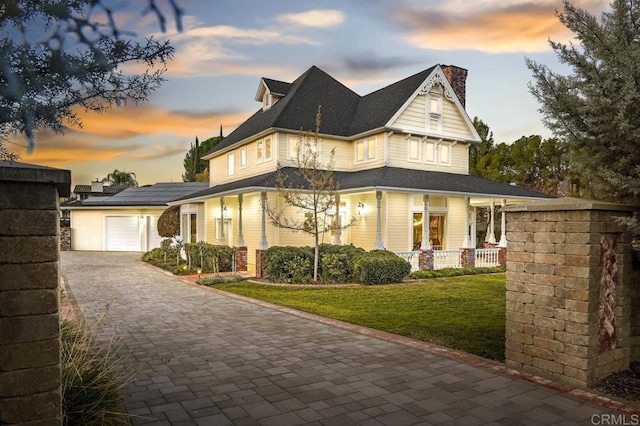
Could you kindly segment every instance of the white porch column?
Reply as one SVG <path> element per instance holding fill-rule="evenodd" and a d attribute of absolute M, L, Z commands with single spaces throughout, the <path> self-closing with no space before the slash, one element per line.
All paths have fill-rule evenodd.
<path fill-rule="evenodd" d="M 220 221 L 218 239 L 218 245 L 225 245 L 226 239 L 225 241 L 224 226 L 224 207 L 225 209 L 224 201 L 224 197 L 220 197 Z"/>
<path fill-rule="evenodd" d="M 424 193 L 423 198 L 423 212 L 422 237 L 421 250 L 427 250 L 431 249 L 430 243 L 429 214 L 429 195 Z"/>
<path fill-rule="evenodd" d="M 471 231 L 472 227 L 471 220 L 472 212 L 471 214 L 470 198 L 466 196 L 465 201 L 466 210 L 465 215 L 465 236 L 464 240 L 462 244 L 462 248 L 472 248 L 471 237 Z"/>
<path fill-rule="evenodd" d="M 498 244 L 499 247 L 507 247 L 506 228 L 506 213 L 503 211 L 501 211 L 501 236 L 500 240 Z M 506 205 L 506 200 L 502 198 L 501 202 L 501 206 L 504 208 Z"/>
<path fill-rule="evenodd" d="M 495 216 L 494 218 L 495 203 L 493 199 L 492 198 L 490 206 L 489 223 L 489 229 L 487 242 L 491 244 L 496 244 L 495 229 L 494 224 Z"/>
<path fill-rule="evenodd" d="M 335 212 L 335 229 L 334 240 L 333 244 L 337 245 L 341 245 L 342 244 L 341 239 L 341 234 L 342 228 L 341 230 L 340 211 L 339 209 L 340 205 L 340 195 L 336 193 L 335 200 L 336 209 Z"/>
<path fill-rule="evenodd" d="M 266 210 L 267 196 L 266 192 L 261 192 L 261 237 L 259 245 L 259 250 L 268 250 L 268 244 L 266 234 Z"/>
<path fill-rule="evenodd" d="M 240 247 L 244 247 L 245 245 L 244 239 L 243 236 L 243 227 L 242 229 L 243 223 L 242 211 L 243 201 L 243 194 L 239 194 L 238 197 L 238 212 L 239 218 L 238 223 L 238 227 L 237 246 Z"/>
<path fill-rule="evenodd" d="M 381 219 L 382 196 L 382 191 L 376 191 L 377 218 L 376 227 L 376 236 L 375 240 L 374 249 L 379 250 L 384 249 L 384 246 L 381 235 L 381 223 L 382 217 Z"/>

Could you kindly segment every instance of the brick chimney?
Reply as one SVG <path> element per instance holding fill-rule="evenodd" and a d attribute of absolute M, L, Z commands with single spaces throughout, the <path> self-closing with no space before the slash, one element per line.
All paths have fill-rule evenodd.
<path fill-rule="evenodd" d="M 442 65 L 441 67 L 445 75 L 450 83 L 460 102 L 465 109 L 466 107 L 466 81 L 468 70 L 452 65 Z"/>

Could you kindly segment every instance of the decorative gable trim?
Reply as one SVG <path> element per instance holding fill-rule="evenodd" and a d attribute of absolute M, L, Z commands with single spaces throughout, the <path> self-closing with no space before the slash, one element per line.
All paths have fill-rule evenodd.
<path fill-rule="evenodd" d="M 433 86 L 437 84 L 442 85 L 443 89 L 444 96 L 451 101 L 454 101 L 454 94 L 453 90 L 449 84 L 444 74 L 432 73 L 423 84 L 419 90 L 419 95 L 424 95 L 428 94 Z"/>
<path fill-rule="evenodd" d="M 401 107 L 390 119 L 385 125 L 386 128 L 392 128 L 392 125 L 409 106 L 418 95 L 426 95 L 434 85 L 439 84 L 443 87 L 444 96 L 455 104 L 457 109 L 461 115 L 471 134 L 473 139 L 467 142 L 481 142 L 481 139 L 469 117 L 444 73 L 440 65 L 437 65 L 432 72 L 405 102 Z M 443 136 L 449 139 L 449 135 L 440 135 Z"/>

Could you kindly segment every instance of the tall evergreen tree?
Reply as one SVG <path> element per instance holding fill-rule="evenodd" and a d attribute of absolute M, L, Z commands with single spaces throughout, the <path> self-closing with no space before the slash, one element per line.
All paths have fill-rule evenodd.
<path fill-rule="evenodd" d="M 184 182 L 194 182 L 206 175 L 208 176 L 208 172 L 209 164 L 208 160 L 203 160 L 202 157 L 224 139 L 220 136 L 216 136 L 199 143 L 198 137 L 196 137 L 195 144 L 193 142 L 183 161 L 185 172 L 182 176 Z"/>
<path fill-rule="evenodd" d="M 590 185 L 593 197 L 624 202 L 636 202 L 640 196 L 640 42 L 640 3 L 630 0 L 614 0 L 609 10 L 599 19 L 588 12 L 566 1 L 562 10 L 557 13 L 559 19 L 574 35 L 579 45 L 549 42 L 561 63 L 566 65 L 572 70 L 567 76 L 553 71 L 547 66 L 528 59 L 527 65 L 533 74 L 534 81 L 530 86 L 530 91 L 540 103 L 545 124 L 562 141 L 567 141 L 581 181 Z"/>

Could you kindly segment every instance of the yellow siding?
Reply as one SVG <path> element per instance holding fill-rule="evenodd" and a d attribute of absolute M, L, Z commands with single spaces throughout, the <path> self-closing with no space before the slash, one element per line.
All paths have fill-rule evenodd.
<path fill-rule="evenodd" d="M 386 249 L 392 251 L 405 251 L 411 249 L 409 215 L 410 217 L 409 204 L 409 195 L 401 193 L 385 193 L 384 203 L 386 214 L 385 226 L 384 226 L 386 237 L 384 240 Z"/>
<path fill-rule="evenodd" d="M 242 147 L 238 147 L 231 151 L 226 152 L 215 157 L 209 160 L 210 176 L 210 185 L 213 186 L 245 178 L 262 174 L 276 169 L 277 165 L 277 158 L 279 150 L 278 135 L 276 132 L 245 145 L 247 154 L 247 166 L 244 168 L 240 168 L 240 152 Z M 257 160 L 257 142 L 270 137 L 272 140 L 272 156 L 271 160 L 267 160 L 260 163 Z M 227 176 L 227 156 L 230 152 L 234 153 L 235 168 L 233 176 Z"/>
<path fill-rule="evenodd" d="M 375 241 L 376 231 L 376 199 L 375 192 L 369 192 L 365 193 L 355 194 L 350 196 L 350 202 L 351 208 L 350 212 L 358 221 L 348 230 L 348 240 L 343 240 L 344 243 L 354 245 L 369 250 L 373 249 Z M 365 206 L 365 211 L 362 215 L 358 215 L 356 209 L 358 202 L 362 202 Z"/>
<path fill-rule="evenodd" d="M 331 161 L 331 151 L 335 149 L 335 153 L 333 158 L 334 164 L 334 170 L 351 170 L 353 165 L 353 142 L 321 137 L 320 144 L 321 162 L 326 165 Z M 291 140 L 298 140 L 300 135 L 297 133 L 278 133 L 279 141 L 278 160 L 282 166 L 296 167 L 296 160 L 289 157 L 289 144 Z"/>
<path fill-rule="evenodd" d="M 462 247 L 465 238 L 466 202 L 464 197 L 449 197 L 448 202 L 449 206 L 446 221 L 446 249 L 458 249 Z"/>
<path fill-rule="evenodd" d="M 105 217 L 110 216 L 160 216 L 165 209 L 103 209 L 99 210 L 70 210 L 72 230 L 71 232 L 72 244 L 72 249 L 80 251 L 102 251 L 106 249 L 105 230 Z M 146 246 L 147 232 L 146 225 L 143 225 L 140 236 L 140 246 L 143 250 Z"/>
<path fill-rule="evenodd" d="M 458 109 L 454 103 L 445 98 L 443 99 L 443 112 L 442 116 L 443 120 L 443 135 L 451 134 L 459 137 L 472 138 L 470 130 Z"/>
<path fill-rule="evenodd" d="M 409 143 L 406 134 L 393 134 L 389 139 L 389 143 L 388 153 L 389 157 L 388 164 L 391 167 L 398 167 L 419 170 L 438 171 L 450 173 L 468 174 L 468 151 L 467 144 L 462 142 L 456 142 L 451 149 L 451 165 L 427 164 L 422 161 L 417 162 L 409 161 L 408 156 Z M 421 155 L 423 148 L 421 144 Z M 428 140 L 433 142 L 433 139 Z"/>
<path fill-rule="evenodd" d="M 392 127 L 398 127 L 410 131 L 419 131 L 424 132 L 426 129 L 426 95 L 417 95 L 414 99 L 392 124 Z"/>

